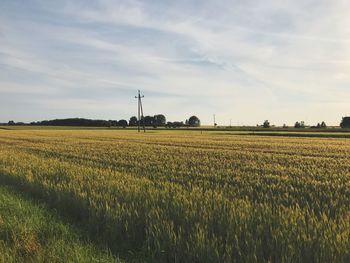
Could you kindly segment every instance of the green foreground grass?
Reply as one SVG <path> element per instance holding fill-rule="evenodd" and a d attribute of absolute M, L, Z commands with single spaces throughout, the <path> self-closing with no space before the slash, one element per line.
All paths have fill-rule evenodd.
<path fill-rule="evenodd" d="M 18 191 L 13 188 L 4 186 L 0 186 L 0 262 L 8 263 L 13 262 L 123 262 L 116 259 L 106 250 L 99 248 L 88 242 L 82 237 L 82 233 L 72 226 L 62 221 L 58 215 L 43 205 L 27 197 L 22 196 Z"/>

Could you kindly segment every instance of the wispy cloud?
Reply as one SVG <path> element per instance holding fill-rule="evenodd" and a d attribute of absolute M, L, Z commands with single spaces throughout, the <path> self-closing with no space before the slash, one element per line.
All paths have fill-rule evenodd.
<path fill-rule="evenodd" d="M 28 121 L 43 118 L 54 118 L 66 116 L 96 117 L 109 119 L 133 115 L 135 106 L 133 96 L 137 89 L 142 89 L 146 95 L 145 106 L 149 115 L 162 112 L 173 119 L 184 119 L 191 114 L 196 114 L 208 124 L 214 111 L 220 123 L 227 123 L 233 118 L 234 123 L 255 124 L 266 119 L 278 124 L 291 123 L 302 118 L 316 123 L 323 119 L 330 124 L 338 124 L 342 115 L 350 114 L 347 103 L 350 93 L 350 19 L 347 13 L 350 3 L 344 0 L 330 1 L 323 0 L 291 1 L 258 0 L 214 1 L 122 1 L 102 0 L 80 1 L 53 1 L 33 0 L 24 2 L 4 0 L 0 4 L 0 98 L 1 108 L 0 121 L 11 119 Z M 30 107 L 34 110 L 25 112 L 25 107 Z"/>

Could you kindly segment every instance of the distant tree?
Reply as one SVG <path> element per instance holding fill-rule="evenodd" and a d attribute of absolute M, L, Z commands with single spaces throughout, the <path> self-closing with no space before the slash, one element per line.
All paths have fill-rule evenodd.
<path fill-rule="evenodd" d="M 188 121 L 189 126 L 197 127 L 200 126 L 200 119 L 196 116 L 191 116 Z"/>
<path fill-rule="evenodd" d="M 325 122 L 323 120 L 321 123 L 317 123 L 317 125 L 315 126 L 311 126 L 311 128 L 315 128 L 322 129 L 327 128 L 327 126 Z"/>
<path fill-rule="evenodd" d="M 294 126 L 294 128 L 305 128 L 305 124 L 304 121 L 299 122 L 297 121 Z"/>
<path fill-rule="evenodd" d="M 283 128 L 287 128 L 289 127 L 285 124 L 283 124 Z"/>
<path fill-rule="evenodd" d="M 141 117 L 141 122 L 142 126 L 144 124 L 146 126 L 154 126 L 154 117 L 152 116 L 146 116 L 142 118 Z"/>
<path fill-rule="evenodd" d="M 109 120 L 108 122 L 109 122 L 111 127 L 112 126 L 115 127 L 113 126 L 118 126 L 118 121 L 116 120 Z"/>
<path fill-rule="evenodd" d="M 15 125 L 16 123 L 12 120 L 11 119 L 8 123 L 8 125 Z"/>
<path fill-rule="evenodd" d="M 138 121 L 137 117 L 133 116 L 132 116 L 129 121 L 129 126 L 137 126 L 138 125 Z"/>
<path fill-rule="evenodd" d="M 167 128 L 177 128 L 185 126 L 185 124 L 181 121 L 175 121 L 173 122 L 166 122 L 168 123 L 164 126 Z"/>
<path fill-rule="evenodd" d="M 268 120 L 265 120 L 263 124 L 263 127 L 266 128 L 270 128 L 270 124 Z"/>
<path fill-rule="evenodd" d="M 154 121 L 153 125 L 156 127 L 157 126 L 165 126 L 166 124 L 166 118 L 163 114 L 159 114 L 154 116 Z"/>
<path fill-rule="evenodd" d="M 118 126 L 125 128 L 126 128 L 127 125 L 128 127 L 128 122 L 125 120 L 123 119 L 118 121 Z"/>
<path fill-rule="evenodd" d="M 184 125 L 185 124 L 181 121 L 176 121 L 172 123 L 172 127 L 175 128 L 183 127 Z"/>
<path fill-rule="evenodd" d="M 341 128 L 350 128 L 350 117 L 343 117 L 342 120 L 341 125 L 340 123 Z"/>

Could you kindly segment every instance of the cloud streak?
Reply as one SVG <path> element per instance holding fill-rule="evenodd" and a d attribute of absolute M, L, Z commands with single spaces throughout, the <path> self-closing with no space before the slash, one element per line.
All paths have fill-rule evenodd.
<path fill-rule="evenodd" d="M 293 123 L 297 120 L 309 120 L 311 124 L 324 120 L 329 124 L 338 124 L 341 117 L 350 113 L 346 103 L 350 95 L 349 85 L 350 81 L 350 21 L 346 12 L 350 6 L 347 1 L 291 1 L 256 0 L 242 1 L 138 1 L 117 1 L 105 0 L 48 2 L 40 0 L 33 0 L 24 2 L 3 0 L 0 4 L 0 81 L 1 105 L 0 122 L 9 120 L 28 121 L 43 118 L 55 118 L 71 116 L 112 119 L 132 116 L 135 110 L 133 95 L 140 88 L 146 95 L 145 106 L 149 114 L 164 113 L 172 119 L 185 119 L 191 114 L 199 115 L 204 123 L 211 123 L 212 112 L 217 114 L 219 123 L 228 124 L 231 118 L 235 124 L 255 124 L 267 119 L 276 124 Z M 35 109 L 32 113 L 24 108 L 29 106 Z M 14 101 L 10 105 L 4 101 Z"/>

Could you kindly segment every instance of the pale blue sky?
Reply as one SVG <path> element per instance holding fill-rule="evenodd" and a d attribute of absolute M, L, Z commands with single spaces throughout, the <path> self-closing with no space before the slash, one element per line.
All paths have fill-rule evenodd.
<path fill-rule="evenodd" d="M 298 120 L 304 120 L 308 125 L 323 121 L 330 125 L 338 125 L 342 116 L 350 115 L 350 1 L 340 0 L 243 0 L 221 1 L 214 0 L 192 1 L 165 1 L 59 0 L 55 1 L 39 0 L 0 0 L 0 123 L 10 120 L 25 121 L 71 117 L 81 117 L 99 119 L 115 119 L 128 118 L 136 113 L 137 106 L 134 96 L 140 88 L 145 95 L 144 106 L 146 115 L 163 113 L 171 120 L 184 120 L 193 114 L 199 116 L 203 123 L 212 123 L 212 114 L 216 114 L 219 125 L 228 124 L 231 118 L 233 125 L 254 125 L 268 119 L 274 124 L 281 125 L 285 123 L 291 125 Z"/>

